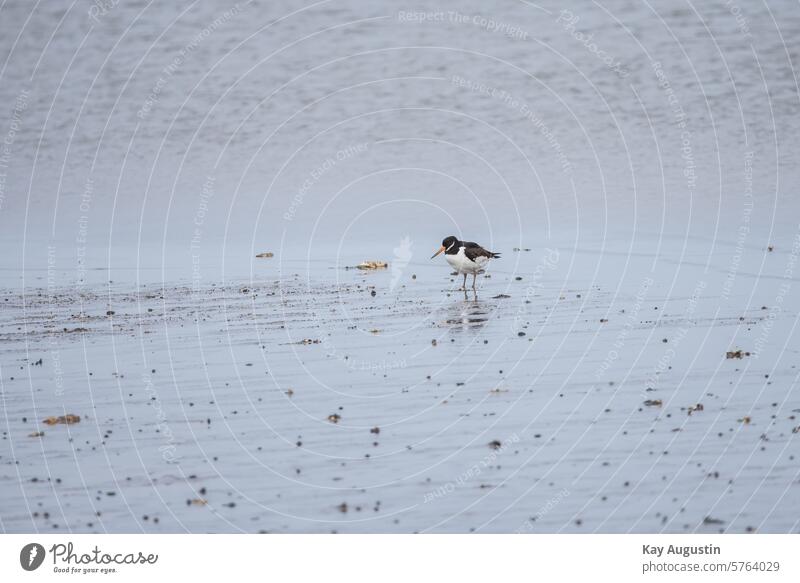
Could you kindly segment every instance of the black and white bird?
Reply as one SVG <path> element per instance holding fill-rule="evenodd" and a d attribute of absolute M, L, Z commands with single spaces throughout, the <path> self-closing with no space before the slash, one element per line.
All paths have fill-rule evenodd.
<path fill-rule="evenodd" d="M 461 241 L 453 236 L 448 236 L 443 240 L 440 249 L 430 258 L 432 259 L 444 252 L 446 261 L 459 273 L 464 275 L 464 280 L 461 289 L 466 290 L 467 274 L 473 274 L 472 290 L 476 289 L 477 274 L 482 273 L 490 259 L 499 258 L 501 254 L 488 251 L 476 243 Z"/>

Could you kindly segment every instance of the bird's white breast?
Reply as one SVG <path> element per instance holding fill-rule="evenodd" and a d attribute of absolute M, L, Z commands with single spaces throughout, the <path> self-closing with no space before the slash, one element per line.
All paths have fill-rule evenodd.
<path fill-rule="evenodd" d="M 476 261 L 473 261 L 468 258 L 465 253 L 465 249 L 462 245 L 457 254 L 448 254 L 444 256 L 448 262 L 454 269 L 460 273 L 477 273 L 482 269 L 488 261 L 488 258 L 484 257 L 478 257 Z"/>

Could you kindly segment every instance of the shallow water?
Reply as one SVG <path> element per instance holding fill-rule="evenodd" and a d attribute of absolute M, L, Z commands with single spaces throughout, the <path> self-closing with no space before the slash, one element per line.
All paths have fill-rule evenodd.
<path fill-rule="evenodd" d="M 0 142 L 0 390 L 3 395 L 0 526 L 4 531 L 487 532 L 797 532 L 799 515 L 797 261 L 800 255 L 797 61 L 800 14 L 795 3 L 534 3 L 505 0 L 488 10 L 484 3 L 240 2 L 233 10 L 202 3 L 32 3 L 13 0 L 0 7 Z M 465 298 L 443 260 L 427 260 L 449 233 L 476 241 L 503 255 Z M 79 424 L 44 426 L 42 418 L 70 413 L 82 416 Z M 366 273 L 350 267 L 369 259 L 389 261 L 389 269 Z"/>

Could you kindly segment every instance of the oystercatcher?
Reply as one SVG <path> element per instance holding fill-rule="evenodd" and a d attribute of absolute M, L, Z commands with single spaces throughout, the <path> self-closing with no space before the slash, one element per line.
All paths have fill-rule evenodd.
<path fill-rule="evenodd" d="M 457 273 L 464 275 L 463 286 L 459 289 L 466 290 L 466 281 L 468 273 L 473 275 L 473 282 L 472 289 L 476 290 L 476 281 L 478 273 L 483 273 L 484 268 L 490 259 L 496 258 L 500 258 L 500 254 L 488 251 L 476 243 L 472 242 L 459 241 L 455 236 L 448 236 L 443 240 L 440 249 L 430 258 L 433 259 L 444 251 L 447 262 L 455 269 Z"/>

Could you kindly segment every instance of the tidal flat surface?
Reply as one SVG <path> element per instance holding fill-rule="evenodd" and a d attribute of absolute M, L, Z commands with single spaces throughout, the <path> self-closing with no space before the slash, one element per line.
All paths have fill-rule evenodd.
<path fill-rule="evenodd" d="M 800 85 L 797 73 L 800 14 L 796 1 L 631 2 L 427 0 L 399 4 L 348 0 L 243 0 L 231 7 L 209 2 L 38 2 L 7 0 L 0 4 L 0 283 L 0 531 L 10 532 L 798 532 L 800 515 L 799 270 L 800 246 Z M 449 234 L 499 252 L 477 294 L 463 296 L 443 259 L 427 260 Z M 387 261 L 389 268 L 365 273 L 351 267 L 364 260 Z"/>
<path fill-rule="evenodd" d="M 0 384 L 4 416 L 0 458 L 0 483 L 3 493 L 2 529 L 7 532 L 638 532 L 797 532 L 800 504 L 797 456 L 800 406 L 796 392 L 798 352 L 792 337 L 797 314 L 763 309 L 757 295 L 745 310 L 708 292 L 723 275 L 683 266 L 680 284 L 647 273 L 648 256 L 628 261 L 628 268 L 642 273 L 625 286 L 591 276 L 594 253 L 521 250 L 496 263 L 476 294 L 461 292 L 443 264 L 411 263 L 403 272 L 333 269 L 318 283 L 301 273 L 213 284 L 133 285 L 127 283 L 3 292 L 0 326 Z M 563 286 L 559 270 L 584 264 L 586 276 Z M 45 417 L 78 414 L 79 423 L 45 425 Z M 775 250 L 768 259 L 778 274 L 791 254 Z"/>

